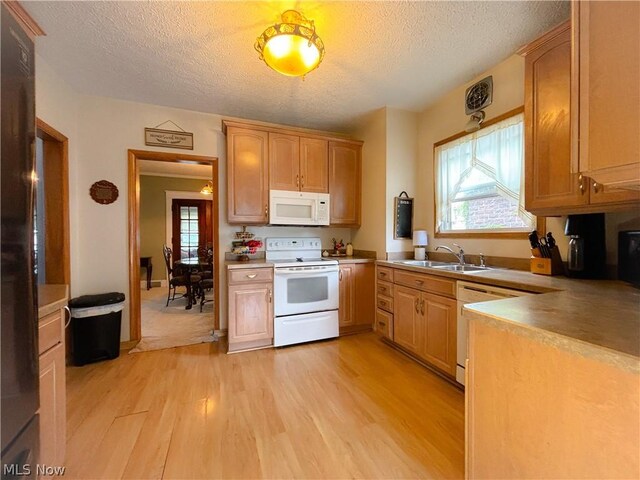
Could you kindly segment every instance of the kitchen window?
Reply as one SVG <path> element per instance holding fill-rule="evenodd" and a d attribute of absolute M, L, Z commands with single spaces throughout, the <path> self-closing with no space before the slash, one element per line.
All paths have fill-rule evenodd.
<path fill-rule="evenodd" d="M 488 233 L 503 235 L 530 231 L 536 228 L 536 218 L 524 209 L 524 118 L 521 112 L 487 125 L 476 132 L 460 135 L 435 145 L 436 235 L 469 236 L 483 236 Z"/>

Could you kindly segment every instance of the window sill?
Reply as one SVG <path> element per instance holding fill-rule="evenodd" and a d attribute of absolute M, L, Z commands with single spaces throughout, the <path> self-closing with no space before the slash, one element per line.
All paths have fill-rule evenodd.
<path fill-rule="evenodd" d="M 518 239 L 527 240 L 530 232 L 528 231 L 508 232 L 486 231 L 488 232 L 476 231 L 466 231 L 454 232 L 450 231 L 444 232 L 440 232 L 436 230 L 434 236 L 436 238 L 473 238 L 484 239 L 488 238 L 499 239 Z M 537 217 L 536 229 L 540 235 L 544 235 L 546 228 L 546 221 L 545 217 Z"/>

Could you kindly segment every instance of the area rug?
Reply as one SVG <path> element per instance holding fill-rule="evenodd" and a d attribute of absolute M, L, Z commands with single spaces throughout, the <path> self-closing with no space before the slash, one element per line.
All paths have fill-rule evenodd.
<path fill-rule="evenodd" d="M 177 298 L 166 307 L 166 300 L 167 288 L 156 287 L 149 290 L 141 290 L 141 316 L 142 340 L 128 353 L 135 353 L 217 341 L 218 339 L 213 330 L 214 319 L 213 312 L 213 303 L 206 303 L 201 314 L 199 305 L 194 305 L 191 310 L 185 310 L 186 298 Z"/>

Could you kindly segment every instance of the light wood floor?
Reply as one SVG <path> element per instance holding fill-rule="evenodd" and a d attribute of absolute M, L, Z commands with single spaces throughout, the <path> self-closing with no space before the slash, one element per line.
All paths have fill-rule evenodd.
<path fill-rule="evenodd" d="M 226 355 L 223 343 L 206 344 L 121 356 L 117 360 L 67 369 L 68 410 L 67 478 L 145 478 L 332 478 L 463 478 L 464 455 L 463 393 L 386 345 L 371 333 L 287 348 Z"/>

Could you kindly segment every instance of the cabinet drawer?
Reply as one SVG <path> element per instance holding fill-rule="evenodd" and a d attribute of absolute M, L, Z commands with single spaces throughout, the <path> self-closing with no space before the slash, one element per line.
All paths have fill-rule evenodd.
<path fill-rule="evenodd" d="M 38 327 L 39 341 L 38 339 L 39 349 L 39 354 L 42 354 L 62 341 L 62 336 L 63 328 L 61 311 L 57 311 L 39 319 Z"/>
<path fill-rule="evenodd" d="M 393 284 L 388 282 L 378 280 L 377 285 L 377 294 L 389 297 L 393 297 Z"/>
<path fill-rule="evenodd" d="M 417 289 L 422 291 L 426 291 L 450 297 L 455 299 L 455 281 L 422 274 L 418 274 L 406 271 L 396 270 L 394 279 L 396 284 L 402 285 Z"/>
<path fill-rule="evenodd" d="M 228 283 L 232 285 L 253 283 L 270 282 L 273 280 L 273 268 L 257 268 L 255 269 L 234 269 L 229 271 Z"/>
<path fill-rule="evenodd" d="M 379 294 L 378 293 L 376 302 L 377 308 L 388 311 L 389 312 L 393 312 L 393 298 L 384 296 Z"/>
<path fill-rule="evenodd" d="M 377 267 L 377 279 L 389 282 L 393 282 L 394 280 L 394 271 L 392 268 L 384 267 Z"/>
<path fill-rule="evenodd" d="M 376 326 L 375 330 L 383 336 L 393 340 L 393 316 L 391 313 L 377 308 L 376 313 Z"/>

